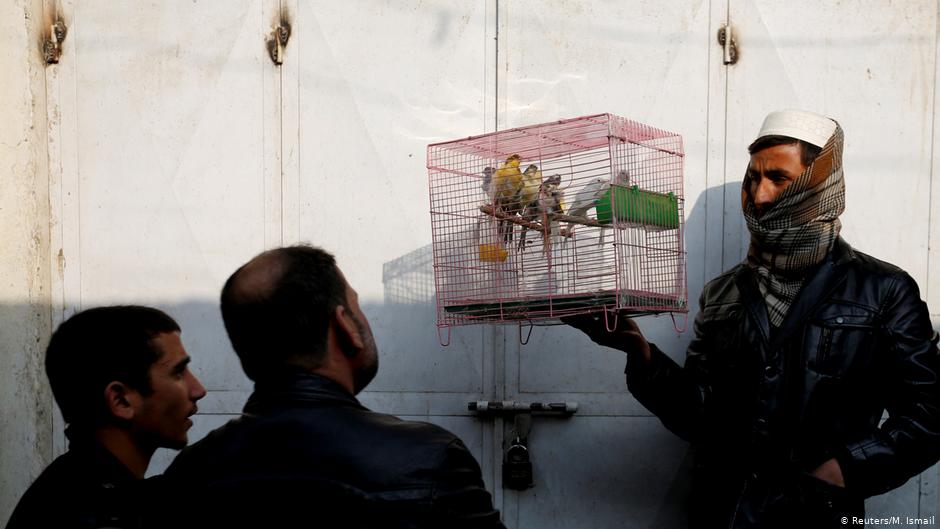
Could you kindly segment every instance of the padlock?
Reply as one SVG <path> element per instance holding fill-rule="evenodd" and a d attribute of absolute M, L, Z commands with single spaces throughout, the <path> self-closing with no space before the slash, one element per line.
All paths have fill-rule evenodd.
<path fill-rule="evenodd" d="M 502 469 L 502 482 L 504 488 L 516 490 L 524 490 L 533 486 L 533 470 L 527 447 L 523 444 L 521 440 L 515 439 L 506 451 Z"/>

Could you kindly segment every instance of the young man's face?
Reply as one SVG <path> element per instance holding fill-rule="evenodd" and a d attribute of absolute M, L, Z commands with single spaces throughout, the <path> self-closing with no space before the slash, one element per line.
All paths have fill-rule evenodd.
<path fill-rule="evenodd" d="M 156 446 L 177 449 L 184 447 L 188 441 L 187 431 L 193 424 L 189 417 L 197 412 L 196 402 L 206 394 L 206 390 L 188 368 L 190 359 L 181 342 L 179 332 L 160 333 L 152 339 L 151 344 L 159 353 L 159 359 L 150 367 L 149 374 L 150 394 L 140 396 L 140 404 L 132 422 L 135 432 Z"/>
<path fill-rule="evenodd" d="M 784 190 L 792 184 L 806 168 L 801 161 L 802 146 L 798 143 L 765 148 L 751 155 L 747 171 L 748 185 L 747 189 L 756 209 L 758 216 L 762 216 L 776 201 Z"/>

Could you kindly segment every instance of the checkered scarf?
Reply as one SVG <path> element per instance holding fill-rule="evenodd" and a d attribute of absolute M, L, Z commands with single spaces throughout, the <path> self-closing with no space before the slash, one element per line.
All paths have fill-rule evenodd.
<path fill-rule="evenodd" d="M 748 190 L 748 179 L 745 178 L 742 194 L 743 211 L 751 237 L 747 260 L 748 264 L 757 274 L 759 288 L 765 299 L 770 320 L 776 327 L 781 324 L 804 282 L 808 271 L 823 260 L 839 235 L 841 224 L 838 218 L 845 206 L 845 193 L 842 167 L 843 131 L 837 123 L 835 131 L 812 164 L 789 186 L 783 191 L 773 206 L 758 217 Z"/>

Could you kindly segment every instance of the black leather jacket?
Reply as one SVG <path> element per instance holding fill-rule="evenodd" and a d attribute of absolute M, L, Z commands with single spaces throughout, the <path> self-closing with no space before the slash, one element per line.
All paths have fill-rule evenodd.
<path fill-rule="evenodd" d="M 769 326 L 766 309 L 751 269 L 741 264 L 705 285 L 695 323 L 695 334 L 683 369 L 655 347 L 651 365 L 630 356 L 626 377 L 630 391 L 674 433 L 692 442 L 696 450 L 691 521 L 705 527 L 839 527 L 840 517 L 864 514 L 863 499 L 896 488 L 940 459 L 940 356 L 926 306 L 913 279 L 903 270 L 856 251 L 839 238 L 825 262 L 808 279 L 779 330 Z M 834 457 L 840 463 L 846 489 L 831 486 L 808 475 L 820 464 Z M 886 409 L 889 418 L 878 426 Z"/>
<path fill-rule="evenodd" d="M 136 529 L 141 527 L 141 506 L 138 502 L 145 500 L 144 481 L 136 479 L 132 473 L 104 447 L 91 438 L 71 442 L 68 451 L 54 460 L 40 475 L 28 489 L 17 505 L 6 526 L 7 529 L 19 529 L 52 527 L 76 529 L 94 529 L 107 527 L 125 529 Z"/>
<path fill-rule="evenodd" d="M 366 409 L 351 394 L 330 379 L 299 371 L 259 384 L 245 406 L 243 415 L 210 433 L 206 438 L 183 450 L 163 476 L 170 492 L 185 491 L 192 504 L 185 519 L 195 526 L 242 527 L 273 527 L 504 528 L 482 481 L 480 467 L 465 445 L 452 433 L 428 423 L 406 421 Z M 181 519 L 162 524 L 180 526 Z"/>

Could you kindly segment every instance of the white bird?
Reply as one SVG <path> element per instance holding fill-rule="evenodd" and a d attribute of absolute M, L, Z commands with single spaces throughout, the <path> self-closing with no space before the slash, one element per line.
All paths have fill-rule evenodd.
<path fill-rule="evenodd" d="M 605 178 L 596 178 L 588 182 L 571 197 L 571 204 L 567 211 L 568 216 L 582 217 L 586 218 L 589 210 L 595 206 L 595 201 L 601 198 L 607 191 L 610 187 L 610 183 Z"/>
<path fill-rule="evenodd" d="M 575 193 L 570 207 L 567 212 L 567 216 L 577 217 L 581 217 L 588 221 L 587 212 L 596 205 L 596 201 L 602 197 L 610 190 L 610 183 L 607 179 L 601 178 L 596 178 L 589 181 L 580 189 Z M 605 234 L 602 229 L 599 234 L 598 245 L 603 247 Z M 573 232 L 574 223 L 568 223 L 569 234 Z"/>

